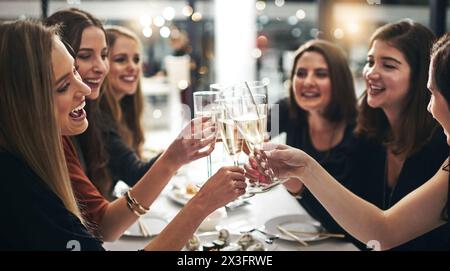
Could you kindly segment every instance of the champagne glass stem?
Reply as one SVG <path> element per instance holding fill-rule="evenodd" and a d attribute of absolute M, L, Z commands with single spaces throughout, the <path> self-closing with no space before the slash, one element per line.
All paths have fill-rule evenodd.
<path fill-rule="evenodd" d="M 207 158 L 207 173 L 209 179 L 212 175 L 212 166 L 211 155 L 208 155 Z"/>
<path fill-rule="evenodd" d="M 234 166 L 239 166 L 239 162 L 238 159 L 239 161 L 239 156 L 236 154 L 235 154 L 231 157 L 233 158 L 233 162 Z"/>

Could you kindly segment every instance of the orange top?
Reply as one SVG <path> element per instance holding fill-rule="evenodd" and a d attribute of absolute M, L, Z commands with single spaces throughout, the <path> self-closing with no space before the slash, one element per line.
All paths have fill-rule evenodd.
<path fill-rule="evenodd" d="M 63 142 L 64 152 L 72 185 L 72 187 L 80 209 L 86 222 L 95 235 L 97 233 L 96 228 L 100 223 L 107 208 L 109 203 L 101 194 L 86 175 L 82 168 L 74 146 L 69 137 L 63 135 Z"/>

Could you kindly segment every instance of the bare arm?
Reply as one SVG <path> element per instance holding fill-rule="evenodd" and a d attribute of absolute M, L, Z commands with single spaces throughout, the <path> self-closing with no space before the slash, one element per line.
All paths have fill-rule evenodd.
<path fill-rule="evenodd" d="M 166 156 L 163 154 L 143 177 L 134 187 L 131 195 L 138 200 L 140 204 L 147 207 L 151 205 L 171 178 L 175 173 L 177 169 L 170 166 Z M 128 228 L 139 218 L 129 209 L 125 198 L 122 197 L 110 203 L 99 226 L 99 231 L 104 241 L 113 241 L 119 238 L 127 228 Z"/>
<path fill-rule="evenodd" d="M 441 216 L 447 202 L 449 173 L 440 169 L 429 181 L 411 193 L 387 211 L 382 210 L 358 197 L 339 183 L 313 159 L 305 153 L 297 149 L 282 145 L 277 145 L 275 149 L 268 151 L 268 158 L 256 156 L 259 161 L 259 174 L 267 174 L 267 164 L 271 166 L 276 175 L 283 177 L 294 177 L 299 179 L 311 192 L 342 227 L 357 239 L 365 243 L 371 240 L 377 240 L 380 244 L 382 249 L 387 249 L 401 244 L 419 236 L 445 223 Z M 247 165 L 247 175 L 252 179 L 256 173 L 253 161 L 251 166 Z M 268 159 L 268 163 L 264 164 L 264 159 Z"/>
<path fill-rule="evenodd" d="M 340 184 L 314 160 L 310 168 L 303 173 L 301 179 L 308 188 L 340 225 L 349 233 L 364 243 L 373 240 L 379 241 L 382 249 L 388 249 L 399 245 L 415 238 L 445 223 L 442 219 L 441 214 L 447 202 L 448 192 L 448 172 L 440 170 L 426 183 L 408 195 L 388 210 L 384 211 L 356 196 Z"/>
<path fill-rule="evenodd" d="M 142 206 L 149 207 L 155 200 L 167 184 L 171 178 L 181 166 L 189 162 L 208 155 L 214 150 L 215 135 L 211 134 L 214 129 L 207 117 L 202 119 L 195 119 L 182 131 L 180 135 L 159 158 L 149 170 L 133 188 L 131 194 Z M 122 197 L 110 203 L 105 213 L 99 226 L 99 231 L 104 241 L 113 241 L 119 238 L 127 228 L 129 228 L 138 218 L 134 213 L 129 210 L 125 198 Z M 200 120 L 203 128 L 199 130 L 196 126 Z M 210 147 L 205 151 L 199 151 L 208 145 Z M 210 135 L 204 139 L 202 135 L 207 133 Z"/>
<path fill-rule="evenodd" d="M 171 222 L 145 249 L 148 250 L 180 250 L 187 242 L 207 215 L 218 208 L 223 206 L 237 197 L 245 193 L 245 182 L 244 171 L 238 167 L 224 167 L 219 170 L 202 188 L 177 215 Z"/>

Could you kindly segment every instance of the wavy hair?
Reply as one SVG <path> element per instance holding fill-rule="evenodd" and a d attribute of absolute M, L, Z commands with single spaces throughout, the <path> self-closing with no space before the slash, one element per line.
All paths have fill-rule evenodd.
<path fill-rule="evenodd" d="M 433 33 L 423 25 L 407 20 L 398 22 L 387 24 L 377 29 L 372 36 L 370 42 L 370 48 L 375 41 L 379 40 L 387 43 L 401 52 L 410 66 L 409 90 L 400 114 L 401 120 L 398 135 L 394 135 L 387 118 L 383 110 L 379 108 L 372 108 L 368 105 L 367 98 L 367 91 L 363 94 L 359 109 L 360 113 L 357 120 L 356 133 L 376 142 L 392 148 L 392 151 L 397 154 L 403 153 L 408 157 L 417 151 L 426 143 L 433 134 L 437 125 L 430 114 L 427 111 L 427 107 L 431 94 L 427 91 L 428 69 L 430 61 L 430 53 L 435 37 Z"/>
<path fill-rule="evenodd" d="M 113 120 L 120 135 L 130 148 L 133 149 L 140 158 L 142 157 L 142 147 L 144 140 L 144 134 L 141 119 L 143 111 L 144 99 L 141 86 L 141 81 L 139 80 L 135 94 L 131 95 L 125 95 L 119 102 L 113 95 L 113 87 L 107 78 L 105 82 L 106 87 L 105 94 L 106 103 L 101 104 L 103 110 L 109 113 Z M 113 47 L 117 39 L 122 36 L 134 40 L 142 48 L 139 38 L 131 31 L 125 27 L 117 26 L 107 26 L 106 30 L 108 42 L 111 48 Z"/>

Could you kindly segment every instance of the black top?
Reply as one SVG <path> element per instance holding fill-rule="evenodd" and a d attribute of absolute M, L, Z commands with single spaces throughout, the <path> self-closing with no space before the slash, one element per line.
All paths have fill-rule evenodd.
<path fill-rule="evenodd" d="M 382 209 L 388 209 L 408 194 L 429 180 L 440 168 L 445 159 L 448 157 L 448 147 L 445 136 L 442 129 L 437 129 L 430 141 L 417 152 L 405 160 L 396 184 L 394 187 L 388 187 L 387 183 L 386 162 L 386 148 L 379 144 L 369 142 L 365 140 L 359 140 L 354 152 L 354 166 L 351 189 L 354 193 Z M 449 234 L 446 230 L 444 225 L 411 241 L 396 248 L 393 250 L 435 250 L 450 249 L 448 238 Z"/>
<path fill-rule="evenodd" d="M 302 150 L 307 153 L 318 162 L 337 180 L 343 185 L 348 187 L 350 178 L 351 165 L 348 154 L 355 143 L 355 138 L 353 135 L 353 125 L 347 125 L 342 141 L 334 147 L 327 151 L 319 151 L 313 145 L 309 133 L 308 123 L 306 121 L 302 122 L 291 120 L 289 113 L 289 99 L 279 100 L 279 132 L 286 132 L 286 144 Z M 326 210 L 306 187 L 301 195 L 300 203 L 308 213 L 322 224 L 328 231 L 345 233 L 345 231 L 340 227 Z M 273 125 L 269 125 L 271 130 Z"/>
<path fill-rule="evenodd" d="M 78 248 L 82 250 L 103 250 L 101 242 L 92 236 L 78 218 L 66 209 L 62 201 L 48 187 L 41 178 L 37 176 L 25 162 L 9 153 L 0 151 L 0 190 L 1 194 L 0 201 L 1 216 L 0 231 L 0 250 L 70 250 Z"/>
<path fill-rule="evenodd" d="M 122 180 L 130 186 L 134 186 L 150 168 L 158 158 L 160 154 L 152 158 L 148 161 L 141 160 L 137 155 L 134 150 L 130 149 L 115 129 L 110 128 L 110 129 L 104 131 L 105 143 L 109 157 L 108 167 L 114 181 Z"/>

